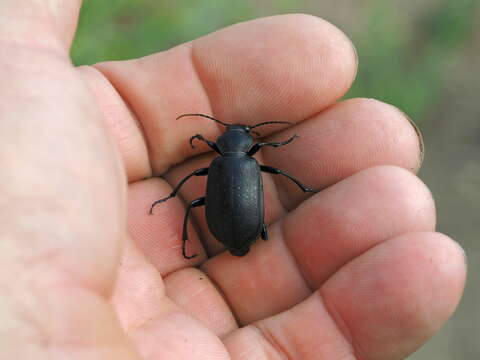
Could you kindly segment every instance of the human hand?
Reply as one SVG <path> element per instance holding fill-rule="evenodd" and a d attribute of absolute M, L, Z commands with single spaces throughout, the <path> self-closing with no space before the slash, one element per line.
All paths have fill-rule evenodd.
<path fill-rule="evenodd" d="M 352 83 L 356 70 L 355 51 L 342 33 L 324 21 L 305 15 L 280 16 L 237 25 L 162 53 L 131 61 L 106 63 L 75 69 L 69 63 L 67 49 L 74 31 L 79 1 L 5 0 L 0 5 L 0 65 L 0 122 L 2 178 L 0 184 L 3 275 L 1 281 L 2 350 L 14 359 L 37 359 L 48 356 L 72 359 L 276 359 L 402 359 L 427 340 L 453 312 L 462 293 L 465 274 L 464 256 L 459 246 L 447 237 L 434 232 L 435 216 L 433 200 L 427 188 L 414 175 L 421 163 L 421 144 L 415 130 L 401 111 L 375 100 L 355 99 L 337 102 Z M 190 228 L 189 252 L 200 254 L 192 260 L 183 259 L 180 248 L 184 207 L 178 197 L 156 207 L 154 217 L 147 214 L 151 202 L 167 195 L 182 176 L 209 163 L 213 156 L 202 143 L 193 151 L 188 144 L 189 136 L 199 133 L 213 141 L 221 132 L 215 123 L 195 118 L 173 120 L 183 112 L 204 112 L 230 123 L 253 123 L 269 120 L 294 122 L 294 127 L 261 129 L 278 132 L 265 139 L 279 141 L 298 133 L 301 137 L 283 148 L 262 150 L 258 155 L 260 162 L 284 169 L 312 187 L 325 189 L 309 198 L 288 182 L 264 175 L 266 214 L 271 240 L 254 243 L 248 255 L 238 258 L 224 252 L 207 231 L 202 209 L 192 213 L 198 229 Z M 181 197 L 189 201 L 203 195 L 205 178 L 194 178 L 182 188 Z M 150 176 L 165 173 L 164 180 Z"/>

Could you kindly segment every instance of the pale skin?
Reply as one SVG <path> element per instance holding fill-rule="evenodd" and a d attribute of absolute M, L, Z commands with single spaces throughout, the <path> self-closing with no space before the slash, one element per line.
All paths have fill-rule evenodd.
<path fill-rule="evenodd" d="M 13 359 L 334 359 L 391 360 L 405 358 L 430 338 L 452 314 L 463 292 L 466 265 L 463 251 L 452 239 L 435 231 L 435 207 L 429 190 L 415 175 L 421 163 L 422 143 L 406 116 L 395 107 L 370 99 L 340 100 L 356 76 L 356 56 L 350 41 L 337 28 L 320 19 L 302 14 L 261 19 L 224 29 L 170 50 L 143 58 L 79 68 L 72 67 L 67 53 L 75 30 L 80 0 L 3 0 L 0 4 L 0 231 L 1 245 L 0 350 Z M 181 231 L 185 202 L 204 195 L 205 178 L 193 178 L 183 187 L 180 196 L 158 205 L 153 216 L 147 214 L 152 201 L 166 196 L 184 175 L 207 165 L 214 155 L 204 143 L 191 150 L 187 140 L 197 132 L 212 141 L 221 133 L 216 123 L 200 118 L 173 119 L 185 112 L 204 112 L 229 123 L 251 124 L 272 120 L 293 122 L 293 126 L 267 126 L 260 129 L 265 141 L 282 141 L 297 133 L 301 137 L 279 149 L 262 149 L 256 156 L 259 162 L 284 169 L 308 185 L 325 191 L 307 196 L 289 182 L 264 173 L 266 215 L 270 240 L 257 242 L 246 257 L 231 257 L 207 231 L 202 207 L 193 211 L 188 250 L 200 255 L 188 261 L 181 256 Z"/>

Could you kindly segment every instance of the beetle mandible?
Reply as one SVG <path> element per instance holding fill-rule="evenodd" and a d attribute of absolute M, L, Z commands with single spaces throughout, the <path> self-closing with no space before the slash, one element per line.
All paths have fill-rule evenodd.
<path fill-rule="evenodd" d="M 304 185 L 294 177 L 279 169 L 265 165 L 260 165 L 252 156 L 265 146 L 279 147 L 288 144 L 294 140 L 299 135 L 295 135 L 282 142 L 259 142 L 255 143 L 251 133 L 261 136 L 253 128 L 269 124 L 291 124 L 283 121 L 269 121 L 256 124 L 252 126 L 237 124 L 228 124 L 205 114 L 182 114 L 177 119 L 188 116 L 201 116 L 212 120 L 226 127 L 226 131 L 214 142 L 207 140 L 200 134 L 195 135 L 190 138 L 190 144 L 194 149 L 193 140 L 202 141 L 221 156 L 214 159 L 209 167 L 199 169 L 184 177 L 167 197 L 156 201 L 152 204 L 149 213 L 153 214 L 153 208 L 158 204 L 176 196 L 181 186 L 192 176 L 208 176 L 207 183 L 206 196 L 193 200 L 188 204 L 183 222 L 182 251 L 183 256 L 188 259 L 194 258 L 197 254 L 187 256 L 186 251 L 186 243 L 188 239 L 187 222 L 191 208 L 205 206 L 206 218 L 209 230 L 229 251 L 232 255 L 241 256 L 245 255 L 254 241 L 260 236 L 264 240 L 268 239 L 267 227 L 264 221 L 264 210 L 263 187 L 261 171 L 277 175 L 283 175 L 295 183 L 305 192 L 319 192 Z"/>

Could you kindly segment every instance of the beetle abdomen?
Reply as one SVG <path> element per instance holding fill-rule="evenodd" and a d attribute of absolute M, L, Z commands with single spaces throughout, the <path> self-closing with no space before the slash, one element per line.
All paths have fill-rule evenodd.
<path fill-rule="evenodd" d="M 246 249 L 260 234 L 264 218 L 263 189 L 260 168 L 255 158 L 243 157 L 218 157 L 211 163 L 208 177 L 206 199 L 206 217 L 208 226 L 212 234 L 229 249 L 240 250 Z"/>

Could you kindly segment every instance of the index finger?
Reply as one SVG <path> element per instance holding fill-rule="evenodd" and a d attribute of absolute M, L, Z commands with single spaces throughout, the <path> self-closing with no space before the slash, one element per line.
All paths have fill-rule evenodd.
<path fill-rule="evenodd" d="M 200 151 L 207 151 L 206 146 L 194 151 L 188 145 L 188 137 L 200 132 L 206 137 L 211 138 L 220 134 L 216 124 L 205 119 L 187 118 L 175 122 L 177 115 L 190 112 L 210 114 L 226 122 L 250 124 L 269 120 L 298 122 L 309 117 L 325 108 L 344 95 L 353 81 L 356 71 L 356 57 L 354 48 L 346 36 L 331 24 L 316 17 L 298 14 L 269 17 L 235 25 L 167 51 L 136 60 L 104 63 L 95 66 L 108 79 L 134 113 L 129 115 L 126 108 L 121 113 L 133 121 L 137 118 L 144 135 L 137 140 L 147 142 L 150 163 L 154 173 L 162 173 L 173 164 L 178 163 Z M 146 161 L 142 146 L 131 146 L 138 150 L 137 161 Z M 105 101 L 113 92 L 100 96 L 98 101 Z M 137 131 L 135 127 L 124 126 L 125 131 Z M 135 178 L 140 178 L 150 175 L 144 171 Z M 116 134 L 120 138 L 126 138 L 129 134 Z"/>

